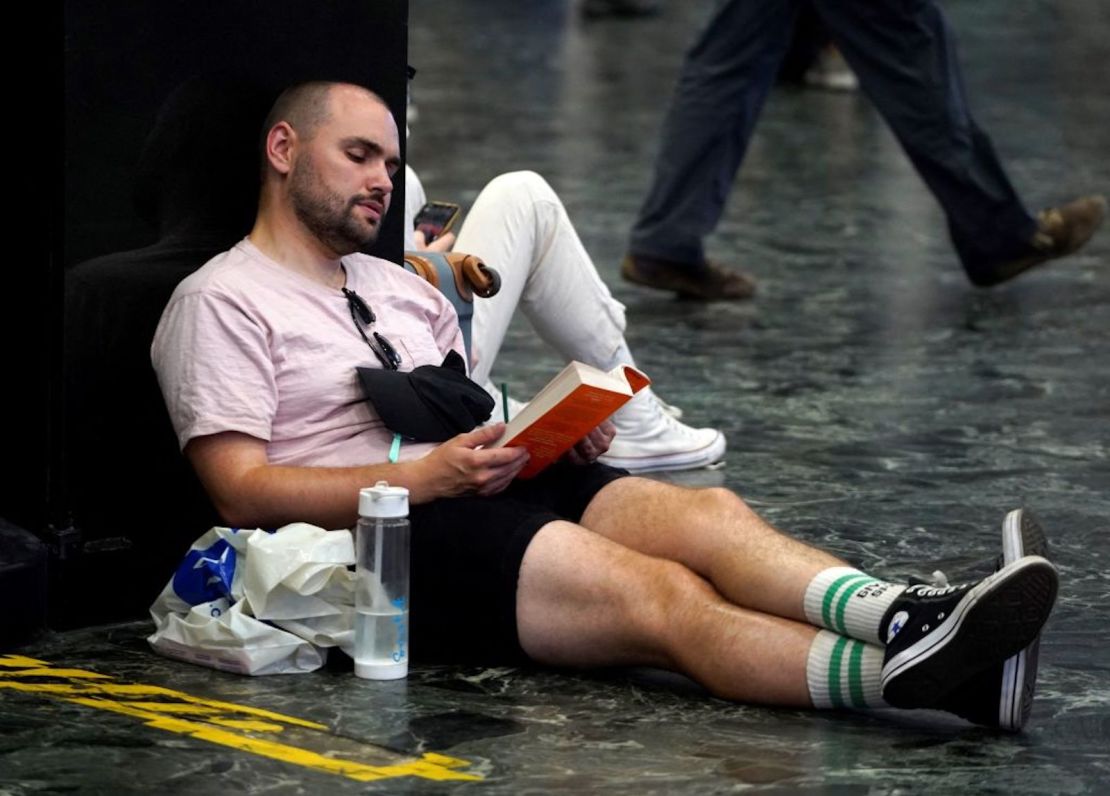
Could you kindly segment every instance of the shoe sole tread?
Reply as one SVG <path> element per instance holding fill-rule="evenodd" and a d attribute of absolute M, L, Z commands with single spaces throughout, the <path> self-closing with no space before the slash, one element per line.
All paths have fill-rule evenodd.
<path fill-rule="evenodd" d="M 1001 729 L 1016 731 L 1021 729 L 1030 717 L 1035 691 L 1039 659 L 1040 632 L 1033 642 L 1006 661 L 1003 666 L 998 722 Z M 1006 565 L 1026 555 L 1036 555 L 1048 559 L 1049 549 L 1047 538 L 1042 527 L 1030 513 L 1022 508 L 1008 513 L 1003 526 L 1003 549 L 1002 566 Z"/>

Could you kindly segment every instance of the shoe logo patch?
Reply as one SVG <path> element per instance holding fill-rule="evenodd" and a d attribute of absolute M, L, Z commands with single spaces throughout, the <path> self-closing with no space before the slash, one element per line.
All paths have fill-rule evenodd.
<path fill-rule="evenodd" d="M 892 618 L 888 628 L 886 642 L 889 643 L 901 630 L 905 625 L 909 618 L 909 613 L 905 611 L 898 611 Z"/>

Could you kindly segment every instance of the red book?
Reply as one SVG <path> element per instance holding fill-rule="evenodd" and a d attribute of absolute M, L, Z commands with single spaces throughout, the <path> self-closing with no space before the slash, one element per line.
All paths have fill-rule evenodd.
<path fill-rule="evenodd" d="M 521 446 L 528 448 L 531 458 L 517 478 L 532 478 L 557 460 L 592 430 L 609 417 L 641 389 L 651 383 L 647 376 L 631 366 L 622 365 L 607 373 L 584 363 L 572 361 L 543 388 L 506 426 L 504 434 L 492 447 Z"/>

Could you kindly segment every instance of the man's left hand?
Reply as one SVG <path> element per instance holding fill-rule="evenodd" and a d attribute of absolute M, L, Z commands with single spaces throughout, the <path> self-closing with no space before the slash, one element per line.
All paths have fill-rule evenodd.
<path fill-rule="evenodd" d="M 576 444 L 566 455 L 567 460 L 575 464 L 583 465 L 591 463 L 607 451 L 616 433 L 615 425 L 607 419 Z"/>

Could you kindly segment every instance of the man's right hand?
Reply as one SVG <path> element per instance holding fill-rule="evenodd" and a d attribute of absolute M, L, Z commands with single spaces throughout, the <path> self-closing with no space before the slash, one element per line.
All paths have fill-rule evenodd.
<path fill-rule="evenodd" d="M 434 497 L 452 497 L 466 494 L 493 495 L 505 490 L 527 462 L 530 454 L 522 447 L 479 449 L 496 441 L 504 431 L 504 423 L 498 423 L 458 435 L 443 443 L 414 464 L 420 467 L 422 484 Z"/>

